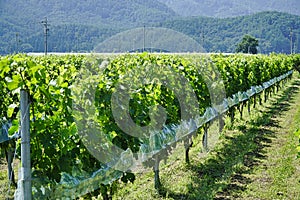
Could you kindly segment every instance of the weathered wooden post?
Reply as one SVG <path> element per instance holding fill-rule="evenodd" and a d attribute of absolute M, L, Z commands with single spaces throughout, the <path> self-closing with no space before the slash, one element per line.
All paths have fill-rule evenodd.
<path fill-rule="evenodd" d="M 208 150 L 208 123 L 206 123 L 205 125 L 204 123 L 203 129 L 204 127 L 204 132 L 202 140 L 202 144 L 204 152 L 208 152 L 209 148 Z"/>
<path fill-rule="evenodd" d="M 158 155 L 155 155 L 155 163 L 153 169 L 154 173 L 155 173 L 154 177 L 154 181 L 155 189 L 159 190 L 161 188 L 161 184 L 159 176 L 159 164 L 160 160 Z"/>

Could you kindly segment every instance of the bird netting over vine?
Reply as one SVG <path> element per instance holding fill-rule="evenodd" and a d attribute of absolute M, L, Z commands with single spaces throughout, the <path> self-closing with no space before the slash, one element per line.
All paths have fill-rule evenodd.
<path fill-rule="evenodd" d="M 274 78 L 258 86 L 252 86 L 249 90 L 235 94 L 231 97 L 224 99 L 222 103 L 214 107 L 208 107 L 205 111 L 204 115 L 195 117 L 195 118 L 188 121 L 183 121 L 179 124 L 174 124 L 169 126 L 165 126 L 162 131 L 151 134 L 148 141 L 142 144 L 137 154 L 140 160 L 139 162 L 133 155 L 132 151 L 128 149 L 122 153 L 120 157 L 116 158 L 120 165 L 129 167 L 130 169 L 132 166 L 137 167 L 135 163 L 146 162 L 154 159 L 155 155 L 159 155 L 162 151 L 172 147 L 176 143 L 194 135 L 195 131 L 202 126 L 228 111 L 228 109 L 250 99 L 253 95 L 259 94 L 264 90 L 270 87 L 291 75 L 294 71 L 290 71 L 285 74 Z M 51 198 L 74 198 L 79 197 L 87 193 L 98 189 L 101 184 L 110 184 L 121 177 L 124 172 L 116 170 L 112 167 L 107 166 L 96 171 L 90 175 L 89 174 L 76 176 L 73 176 L 67 173 L 63 173 L 60 183 L 52 190 Z M 42 192 L 42 190 L 45 190 L 45 186 L 39 185 L 38 187 L 34 187 L 36 191 Z"/>

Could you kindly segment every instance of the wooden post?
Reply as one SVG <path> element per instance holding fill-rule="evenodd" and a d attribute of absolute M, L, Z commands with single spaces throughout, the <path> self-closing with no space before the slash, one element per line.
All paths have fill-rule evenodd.
<path fill-rule="evenodd" d="M 248 113 L 250 116 L 251 108 L 251 98 L 249 98 L 248 103 Z"/>
<path fill-rule="evenodd" d="M 235 107 L 234 106 L 230 108 L 229 107 L 230 116 L 231 126 L 232 126 L 234 122 L 235 112 Z"/>
<path fill-rule="evenodd" d="M 268 90 L 270 89 L 266 88 L 264 91 L 264 101 L 266 104 L 268 96 Z"/>
<path fill-rule="evenodd" d="M 155 158 L 155 164 L 153 168 L 155 174 L 154 181 L 155 189 L 160 190 L 161 186 L 159 175 L 159 163 L 160 161 L 158 155 L 156 155 Z"/>
<path fill-rule="evenodd" d="M 204 150 L 204 152 L 208 152 L 208 126 L 206 123 L 204 126 L 204 132 L 202 141 L 202 145 Z"/>
<path fill-rule="evenodd" d="M 262 93 L 263 92 L 259 93 L 259 105 L 262 105 L 262 96 L 261 98 Z"/>
<path fill-rule="evenodd" d="M 219 132 L 220 134 L 223 130 L 225 125 L 225 122 L 223 118 L 223 114 L 219 114 L 218 118 L 219 120 Z"/>
<path fill-rule="evenodd" d="M 21 101 L 20 99 L 21 119 L 20 121 L 21 125 L 21 177 L 22 185 L 21 189 L 21 193 L 24 197 L 21 199 L 27 200 L 31 200 L 32 198 L 31 178 L 30 147 L 30 128 L 29 124 L 30 120 L 29 111 L 29 96 L 27 91 L 25 90 L 21 90 Z"/>
<path fill-rule="evenodd" d="M 254 96 L 254 99 L 253 108 L 257 107 L 256 106 L 256 95 L 257 97 L 256 93 Z"/>
<path fill-rule="evenodd" d="M 185 161 L 188 165 L 190 162 L 189 155 L 189 151 L 193 144 L 192 138 L 193 137 L 189 138 L 184 141 L 185 151 Z"/>
<path fill-rule="evenodd" d="M 12 163 L 14 158 L 15 148 L 16 148 L 15 145 L 13 145 L 11 141 L 9 141 L 7 142 L 12 144 L 8 144 L 8 146 L 6 150 L 5 149 L 6 158 L 8 166 L 8 175 L 10 183 L 12 183 L 16 188 L 17 186 L 17 185 L 15 181 L 14 170 L 13 172 Z M 13 142 L 15 142 L 14 140 Z"/>

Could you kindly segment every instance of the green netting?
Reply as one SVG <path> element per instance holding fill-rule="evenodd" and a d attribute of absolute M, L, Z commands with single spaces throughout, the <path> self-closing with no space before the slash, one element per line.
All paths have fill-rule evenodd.
<path fill-rule="evenodd" d="M 249 98 L 246 92 L 238 92 L 237 95 L 240 103 L 241 102 L 246 101 L 248 98 L 249 100 Z"/>
<path fill-rule="evenodd" d="M 10 125 L 8 123 L 4 123 L 1 128 L 0 137 L 0 143 L 3 143 L 11 139 L 9 137 L 8 134 L 8 130 Z"/>
<path fill-rule="evenodd" d="M 256 94 L 256 90 L 255 87 L 252 86 L 249 90 L 246 91 L 246 93 L 248 97 L 249 98 L 250 98 Z"/>
<path fill-rule="evenodd" d="M 52 195 L 51 194 L 51 198 L 56 199 L 73 199 L 77 197 L 81 196 L 95 190 L 99 188 L 101 183 L 102 184 L 107 185 L 118 179 L 122 176 L 123 172 L 117 171 L 111 168 L 106 168 L 100 169 L 92 174 L 90 177 L 74 177 L 66 173 L 62 173 L 62 177 L 58 187 L 56 187 Z"/>
<path fill-rule="evenodd" d="M 238 95 L 235 94 L 231 97 L 227 98 L 229 108 L 230 107 L 232 107 L 238 104 L 239 102 L 239 100 Z"/>
<path fill-rule="evenodd" d="M 225 113 L 229 108 L 228 99 L 224 99 L 221 104 L 217 105 L 214 106 L 215 111 L 216 109 L 217 115 Z"/>

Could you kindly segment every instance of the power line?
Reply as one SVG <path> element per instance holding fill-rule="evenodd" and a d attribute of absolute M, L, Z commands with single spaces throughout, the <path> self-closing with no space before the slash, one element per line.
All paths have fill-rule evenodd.
<path fill-rule="evenodd" d="M 48 41 L 47 43 L 49 28 L 48 26 L 50 26 L 48 22 L 47 18 L 46 16 L 45 20 L 40 22 L 44 27 L 44 49 L 45 55 L 47 55 L 48 49 Z"/>

